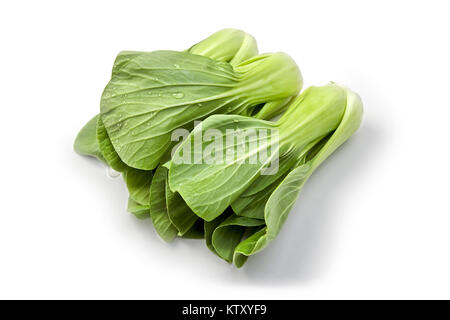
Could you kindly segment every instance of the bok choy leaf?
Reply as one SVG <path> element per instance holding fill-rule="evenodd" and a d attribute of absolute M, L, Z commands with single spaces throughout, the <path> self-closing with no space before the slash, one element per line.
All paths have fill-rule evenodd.
<path fill-rule="evenodd" d="M 97 142 L 97 137 L 96 133 L 97 129 L 97 123 L 100 115 L 97 115 L 91 119 L 80 131 L 77 136 L 74 143 L 74 149 L 78 154 L 95 157 L 101 161 L 106 162 L 104 158 Z"/>
<path fill-rule="evenodd" d="M 255 39 L 250 35 L 241 30 L 228 28 L 219 31 L 215 33 L 191 47 L 186 51 L 194 54 L 212 58 L 217 61 L 229 62 L 232 66 L 238 64 L 258 54 L 258 49 Z M 87 123 L 78 134 L 74 144 L 74 150 L 80 154 L 96 157 L 100 160 L 106 162 L 98 145 L 106 139 L 110 140 L 102 124 L 103 128 L 97 133 L 97 121 L 99 121 L 99 115 L 97 115 Z M 131 59 L 141 54 L 141 52 L 131 51 L 124 51 L 119 54 L 116 59 L 113 68 L 112 74 L 131 61 Z M 108 163 L 115 170 L 121 172 L 127 168 L 121 164 L 115 162 L 121 159 L 118 155 L 110 154 L 112 165 Z M 114 150 L 110 141 L 106 141 L 103 152 L 109 153 Z M 277 110 L 282 108 L 271 108 Z"/>
<path fill-rule="evenodd" d="M 101 118 L 114 148 L 121 160 L 131 167 L 144 170 L 155 169 L 172 144 L 171 137 L 173 130 L 181 128 L 192 128 L 193 120 L 200 120 L 216 113 L 230 113 L 251 115 L 254 107 L 269 102 L 284 100 L 297 94 L 301 87 L 302 82 L 299 70 L 291 58 L 281 53 L 259 55 L 234 67 L 230 64 L 186 52 L 164 51 L 155 51 L 134 56 L 125 64 L 116 69 L 104 91 L 101 102 Z"/>

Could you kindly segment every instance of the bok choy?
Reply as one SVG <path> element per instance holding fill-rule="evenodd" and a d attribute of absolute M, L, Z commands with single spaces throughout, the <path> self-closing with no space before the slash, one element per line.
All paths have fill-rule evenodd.
<path fill-rule="evenodd" d="M 208 118 L 192 132 L 176 151 L 170 164 L 168 177 L 169 185 L 173 192 L 178 192 L 195 215 L 203 219 L 211 241 L 210 247 L 221 257 L 240 266 L 244 263 L 247 257 L 263 249 L 276 237 L 288 215 L 300 191 L 311 174 L 324 160 L 356 131 L 362 119 L 362 104 L 358 95 L 348 89 L 332 83 L 322 87 L 310 87 L 292 102 L 285 114 L 276 123 L 237 115 L 215 115 Z M 196 163 L 191 159 L 186 159 L 186 154 L 193 155 L 198 154 L 199 150 L 205 155 L 213 145 L 216 156 L 221 154 L 223 161 L 211 163 Z M 224 143 L 232 134 L 233 140 L 236 136 L 245 135 L 251 139 L 241 139 L 236 146 L 241 147 L 250 140 L 254 142 L 232 157 L 227 157 L 227 148 Z M 215 139 L 204 139 L 200 147 L 194 140 L 212 129 L 215 133 Z M 262 173 L 276 157 L 278 162 L 277 170 L 269 174 Z M 260 161 L 251 161 L 251 157 L 257 153 L 267 155 Z M 269 132 L 264 135 L 253 134 L 259 132 Z"/>
<path fill-rule="evenodd" d="M 240 267 L 247 261 L 248 257 L 264 249 L 278 234 L 305 183 L 319 165 L 357 130 L 362 120 L 362 102 L 356 93 L 335 83 L 309 88 L 299 95 L 303 82 L 301 74 L 294 60 L 284 53 L 259 54 L 255 39 L 245 32 L 234 29 L 223 29 L 184 51 L 120 52 L 114 63 L 111 77 L 102 94 L 99 113 L 84 126 L 75 140 L 74 148 L 77 153 L 95 157 L 122 174 L 129 192 L 128 211 L 140 219 L 151 218 L 154 228 L 162 239 L 169 242 L 177 238 L 205 239 L 206 246 L 219 257 Z M 280 115 L 277 121 L 269 121 Z"/>
<path fill-rule="evenodd" d="M 224 29 L 214 34 L 183 52 L 169 51 L 143 52 L 124 51 L 119 54 L 114 63 L 111 79 L 104 91 L 101 102 L 101 113 L 90 120 L 78 135 L 74 145 L 75 151 L 81 154 L 94 156 L 105 162 L 113 169 L 123 174 L 130 193 L 130 199 L 143 205 L 149 205 L 149 187 L 153 171 L 157 166 L 170 158 L 169 148 L 175 144 L 170 140 L 173 129 L 182 128 L 192 129 L 195 120 L 199 120 L 213 113 L 233 113 L 248 114 L 267 119 L 283 111 L 289 100 L 300 90 L 302 83 L 300 72 L 292 59 L 283 54 L 261 55 L 254 61 L 248 60 L 258 54 L 256 42 L 252 36 L 240 30 L 232 29 Z M 277 82 L 277 76 L 285 79 L 263 94 L 250 88 L 254 85 L 260 85 L 272 81 Z M 272 76 L 271 68 L 279 69 L 277 75 Z M 240 87 L 235 88 L 240 80 Z"/>
<path fill-rule="evenodd" d="M 101 101 L 101 119 L 113 146 L 121 160 L 130 167 L 145 170 L 155 169 L 173 144 L 171 140 L 172 131 L 179 128 L 192 129 L 193 121 L 203 119 L 215 113 L 225 114 L 229 113 L 258 116 L 258 106 L 267 103 L 282 101 L 297 94 L 302 84 L 300 73 L 294 61 L 283 53 L 258 55 L 235 66 L 228 63 L 186 52 L 164 51 L 155 52 L 132 54 L 125 53 L 126 57 L 120 57 L 120 63 L 116 63 L 111 80 L 104 90 Z M 269 114 L 277 112 L 269 109 Z"/>

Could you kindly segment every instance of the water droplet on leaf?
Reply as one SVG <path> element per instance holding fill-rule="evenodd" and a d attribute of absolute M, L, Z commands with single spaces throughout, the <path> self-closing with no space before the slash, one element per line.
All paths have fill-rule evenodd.
<path fill-rule="evenodd" d="M 180 92 L 175 92 L 177 93 L 173 93 L 173 97 L 178 98 L 176 99 L 180 99 L 184 97 L 184 93 Z"/>

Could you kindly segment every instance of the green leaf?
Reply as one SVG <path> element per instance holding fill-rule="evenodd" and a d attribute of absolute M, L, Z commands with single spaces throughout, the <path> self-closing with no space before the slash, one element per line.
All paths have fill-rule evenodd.
<path fill-rule="evenodd" d="M 290 170 L 298 165 L 300 161 L 296 158 L 299 156 L 295 153 L 290 152 L 281 156 L 278 170 L 275 174 L 258 176 L 254 182 L 231 204 L 233 210 L 237 215 L 251 218 L 264 219 L 264 209 L 267 201 L 274 190 L 281 182 Z M 305 147 L 305 151 L 309 150 Z"/>
<path fill-rule="evenodd" d="M 213 220 L 211 221 L 204 221 L 204 229 L 205 241 L 206 245 L 208 248 L 210 250 L 217 255 L 218 255 L 212 243 L 212 239 L 214 230 L 224 221 L 229 217 L 233 215 L 233 212 L 229 207 L 225 212 Z"/>
<path fill-rule="evenodd" d="M 260 192 L 264 190 L 268 187 L 287 174 L 290 170 L 298 165 L 301 160 L 298 159 L 299 155 L 294 152 L 287 152 L 287 153 L 279 155 L 279 163 L 278 170 L 272 174 L 268 175 L 260 175 L 240 196 L 247 197 L 253 195 Z M 310 148 L 306 147 L 305 152 Z"/>
<path fill-rule="evenodd" d="M 168 242 L 170 242 L 177 237 L 178 231 L 175 226 L 171 222 L 167 211 L 165 191 L 166 190 L 167 170 L 164 166 L 159 166 L 155 172 L 152 181 L 150 189 L 150 215 L 152 219 L 153 224 L 157 232 L 162 239 Z"/>
<path fill-rule="evenodd" d="M 111 142 L 100 115 L 97 122 L 97 128 L 96 133 L 98 146 L 103 157 L 111 168 L 119 172 L 124 172 L 129 168 L 120 158 Z"/>
<path fill-rule="evenodd" d="M 241 30 L 233 29 L 224 29 L 215 33 L 193 46 L 187 51 L 194 54 L 209 57 L 217 61 L 228 62 L 232 65 L 236 65 L 258 54 L 257 44 L 255 40 L 252 36 Z M 101 161 L 106 162 L 103 157 L 98 145 L 96 134 L 98 115 L 97 115 L 87 123 L 80 132 L 77 137 L 74 144 L 74 148 L 77 153 L 84 155 L 98 157 Z M 142 52 L 132 51 L 123 51 L 117 57 L 114 63 L 112 71 L 112 76 L 118 74 L 123 67 L 132 62 L 133 59 L 142 54 Z"/>
<path fill-rule="evenodd" d="M 207 221 L 211 221 L 221 214 L 259 175 L 261 170 L 278 151 L 277 147 L 271 148 L 272 144 L 269 139 L 264 139 L 259 135 L 255 137 L 259 149 L 267 150 L 268 160 L 261 163 L 252 163 L 251 158 L 254 154 L 253 150 L 248 150 L 240 158 L 226 159 L 227 153 L 226 138 L 227 130 L 235 130 L 236 138 L 248 128 L 255 129 L 264 129 L 268 131 L 267 135 L 270 139 L 271 130 L 277 127 L 271 122 L 241 116 L 223 115 L 215 115 L 210 117 L 194 129 L 192 133 L 187 137 L 174 154 L 170 167 L 169 178 L 169 183 L 172 190 L 180 193 L 183 198 L 194 213 Z M 202 137 L 210 129 L 216 129 L 222 143 L 216 146 L 216 154 L 222 154 L 222 163 L 213 164 L 203 163 L 196 164 L 192 158 L 186 164 L 183 158 L 183 151 L 188 151 L 191 155 L 195 154 L 196 149 L 195 137 Z M 203 154 L 207 153 L 208 148 L 219 140 L 207 142 L 203 138 L 203 143 L 200 147 Z M 237 145 L 244 145 L 247 140 L 243 138 Z"/>
<path fill-rule="evenodd" d="M 74 145 L 74 149 L 78 154 L 90 156 L 95 157 L 104 162 L 106 161 L 103 157 L 98 145 L 96 136 L 97 124 L 98 119 L 99 115 L 94 116 L 81 130 L 78 134 L 75 140 Z"/>
<path fill-rule="evenodd" d="M 320 164 L 355 132 L 359 128 L 362 118 L 363 110 L 361 100 L 357 94 L 345 88 L 346 96 L 346 104 L 344 114 L 336 130 L 317 144 L 317 148 L 311 149 L 310 154 L 306 155 L 307 162 L 299 166 L 288 174 L 282 182 L 271 195 L 266 204 L 265 209 L 265 219 L 267 227 L 240 243 L 236 248 L 234 256 L 234 262 L 239 268 L 243 259 L 262 250 L 276 237 L 285 221 L 301 190 L 309 177 Z"/>
<path fill-rule="evenodd" d="M 338 86 L 331 84 L 321 87 L 312 87 L 308 89 L 293 102 L 287 112 L 275 123 L 241 116 L 217 115 L 210 117 L 194 129 L 175 152 L 170 166 L 169 183 L 172 190 L 180 193 L 190 208 L 199 216 L 207 221 L 211 221 L 219 215 L 252 185 L 256 183 L 256 192 L 269 184 L 300 160 L 324 137 L 337 128 L 344 113 L 346 101 L 345 90 Z M 254 182 L 264 173 L 263 171 L 272 160 L 279 160 L 274 177 L 262 177 L 260 181 Z M 215 147 L 215 154 L 222 155 L 223 161 L 214 161 L 210 164 L 205 160 L 212 145 Z M 228 159 L 225 154 L 228 147 L 233 151 L 240 150 L 237 155 Z M 206 134 L 213 131 L 217 134 L 216 140 L 206 139 Z M 262 153 L 268 156 L 251 161 L 253 157 Z M 235 141 L 235 149 L 226 144 L 230 140 Z M 188 159 L 185 154 L 195 156 Z"/>
<path fill-rule="evenodd" d="M 266 204 L 264 218 L 267 226 L 264 230 L 250 237 L 239 244 L 236 248 L 234 256 L 234 259 L 240 261 L 244 258 L 239 256 L 242 255 L 248 256 L 265 248 L 276 236 L 279 232 L 296 200 L 301 189 L 311 173 L 311 167 L 309 163 L 300 166 L 289 173 L 286 177 L 270 196 Z"/>
<path fill-rule="evenodd" d="M 153 175 L 153 171 L 147 171 L 129 168 L 124 172 L 124 176 L 128 190 L 132 199 L 137 202 L 144 205 L 149 205 L 150 199 L 150 188 L 152 180 Z"/>
<path fill-rule="evenodd" d="M 218 63 L 213 60 L 200 56 L 187 53 L 163 51 L 144 53 L 134 57 L 120 69 L 116 69 L 114 74 L 103 93 L 101 104 L 102 117 L 111 140 L 119 156 L 130 166 L 142 169 L 153 169 L 160 162 L 160 158 L 165 154 L 169 146 L 172 131 L 185 125 L 192 121 L 206 116 L 216 109 L 224 108 L 230 98 L 219 98 L 236 80 L 231 73 L 231 67 L 224 64 L 220 66 L 224 71 L 218 69 Z"/>
<path fill-rule="evenodd" d="M 114 62 L 112 70 L 112 76 L 116 75 L 123 67 L 132 62 L 133 58 L 134 58 L 138 56 L 143 52 L 135 51 L 121 51 L 117 56 Z"/>
<path fill-rule="evenodd" d="M 240 267 L 248 256 L 261 250 L 276 237 L 305 182 L 319 164 L 358 128 L 361 118 L 361 104 L 359 98 L 348 90 L 333 84 L 322 87 L 313 87 L 308 89 L 293 102 L 287 112 L 275 123 L 238 116 L 215 115 L 209 118 L 189 135 L 176 151 L 170 164 L 169 183 L 173 191 L 178 191 L 191 209 L 205 220 L 214 222 L 205 233 L 207 241 L 213 228 L 211 243 L 217 253 L 230 262 L 232 249 L 236 248 L 234 255 L 235 264 Z M 207 139 L 197 140 L 203 137 L 205 132 L 215 129 L 219 139 L 226 140 L 230 137 L 229 129 L 233 129 L 238 132 L 250 129 L 259 129 L 271 128 L 278 131 L 279 144 L 272 144 L 277 135 L 266 134 L 270 139 L 262 140 L 259 135 L 252 140 L 259 142 L 241 149 L 241 153 L 236 157 L 229 158 L 221 164 L 204 162 L 206 151 L 215 142 Z M 232 218 L 262 218 L 266 226 L 261 229 L 253 230 L 247 239 L 241 241 L 242 229 L 234 227 L 223 236 L 219 237 L 220 242 L 214 243 L 215 234 L 221 235 L 220 226 L 228 226 L 228 221 L 221 222 L 219 226 L 214 224 L 226 214 L 221 214 L 230 203 L 236 214 Z M 277 156 L 279 160 L 278 171 L 269 177 L 262 174 L 265 163 L 261 162 L 257 165 L 247 162 L 255 152 L 263 150 L 270 157 Z M 219 154 L 223 154 L 225 148 L 216 146 Z M 202 160 L 198 164 L 193 161 L 197 156 Z M 187 159 L 186 154 L 194 154 L 193 158 Z M 275 146 L 275 151 L 269 152 L 271 146 Z"/>
<path fill-rule="evenodd" d="M 272 193 L 275 189 L 281 182 L 285 178 L 282 176 L 264 189 L 261 190 L 256 193 L 250 193 L 249 195 L 241 194 L 231 205 L 232 208 L 236 215 L 251 218 L 260 219 L 264 219 L 264 211 L 267 201 Z M 259 178 L 269 176 L 261 176 L 254 182 L 257 182 Z M 246 191 L 251 189 L 253 183 Z"/>
<path fill-rule="evenodd" d="M 184 201 L 182 197 L 177 193 L 172 192 L 169 187 L 168 183 L 166 183 L 166 200 L 167 210 L 169 218 L 172 223 L 177 229 L 179 231 L 179 235 L 183 236 L 192 228 L 195 223 L 199 218 L 198 216 L 194 214 Z"/>
<path fill-rule="evenodd" d="M 130 197 L 128 200 L 128 212 L 132 213 L 133 214 L 139 219 L 146 219 L 150 217 L 150 214 L 149 205 L 143 205 L 135 201 Z"/>
<path fill-rule="evenodd" d="M 266 232 L 266 228 L 262 228 L 262 229 L 256 232 L 240 243 L 239 244 L 235 249 L 235 251 L 233 257 L 233 261 L 235 265 L 239 268 L 243 266 L 247 260 L 250 255 L 256 253 L 252 250 L 256 247 L 256 244 L 260 238 L 264 236 Z"/>
<path fill-rule="evenodd" d="M 182 238 L 191 239 L 202 239 L 205 237 L 204 230 L 204 221 L 201 219 L 197 219 L 197 220 L 194 224 L 186 233 L 181 236 Z"/>
<path fill-rule="evenodd" d="M 232 215 L 224 221 L 214 229 L 212 236 L 212 244 L 216 252 L 220 257 L 229 262 L 232 262 L 234 252 L 236 247 L 241 241 L 246 234 L 250 234 L 256 232 L 258 228 L 254 228 L 264 225 L 264 220 L 254 219 Z"/>
<path fill-rule="evenodd" d="M 101 117 L 98 117 L 97 122 L 97 139 L 101 152 L 107 163 L 110 167 L 119 172 L 122 172 L 131 198 L 138 203 L 145 205 L 149 204 L 150 187 L 153 173 L 150 171 L 135 169 L 130 167 L 123 162 L 115 150 L 112 144 L 102 121 Z"/>
<path fill-rule="evenodd" d="M 101 106 L 102 119 L 112 144 L 120 159 L 131 167 L 147 170 L 154 169 L 161 161 L 171 144 L 171 134 L 176 129 L 192 125 L 194 120 L 201 120 L 214 113 L 246 113 L 247 109 L 260 104 L 284 99 L 295 95 L 301 87 L 302 81 L 299 71 L 292 59 L 281 53 L 259 56 L 246 61 L 233 68 L 230 64 L 187 52 L 157 51 L 155 52 L 127 55 L 128 63 L 118 63 L 109 82 L 102 95 Z"/>

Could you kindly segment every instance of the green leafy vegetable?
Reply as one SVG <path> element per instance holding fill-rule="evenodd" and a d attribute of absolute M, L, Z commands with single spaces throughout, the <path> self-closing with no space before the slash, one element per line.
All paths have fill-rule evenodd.
<path fill-rule="evenodd" d="M 303 185 L 318 165 L 355 132 L 359 126 L 362 118 L 362 103 L 358 96 L 350 90 L 332 83 L 322 87 L 310 87 L 293 102 L 286 113 L 275 123 L 240 116 L 222 115 L 210 116 L 201 126 L 197 126 L 175 153 L 170 166 L 169 181 L 172 190 L 179 193 L 196 215 L 207 221 L 216 221 L 226 210 L 229 206 L 244 219 L 255 218 L 264 219 L 264 226 L 235 246 L 234 253 L 235 264 L 241 266 L 247 257 L 265 248 L 279 232 Z M 194 154 L 194 138 L 213 128 L 226 140 L 228 130 L 233 129 L 235 135 L 250 130 L 270 129 L 269 139 L 256 138 L 257 147 L 245 149 L 245 152 L 220 164 L 194 163 L 184 163 L 183 153 L 187 151 Z M 230 260 L 230 246 L 226 241 L 234 244 L 239 235 L 231 234 L 227 237 L 219 237 L 214 245 L 214 231 L 219 230 L 220 224 L 212 231 L 212 245 L 217 253 L 221 243 L 228 249 L 219 253 L 225 260 Z M 279 158 L 278 171 L 272 175 L 261 174 L 274 156 Z M 268 160 L 253 164 L 249 161 L 256 151 L 265 151 Z M 203 140 L 201 147 L 202 155 L 214 142 Z M 226 157 L 226 146 L 216 151 Z M 211 230 L 205 235 L 210 238 Z"/>
<path fill-rule="evenodd" d="M 282 53 L 259 55 L 234 67 L 230 64 L 186 52 L 156 51 L 132 56 L 127 63 L 123 63 L 120 68 L 116 68 L 110 81 L 104 90 L 101 102 L 101 118 L 115 150 L 124 163 L 132 167 L 145 170 L 154 169 L 169 150 L 173 130 L 181 128 L 190 128 L 195 120 L 203 119 L 214 113 L 231 113 L 251 115 L 252 108 L 264 103 L 288 98 L 298 93 L 302 83 L 300 73 L 292 59 Z"/>
<path fill-rule="evenodd" d="M 130 192 L 131 197 L 138 201 L 147 203 L 149 199 L 144 199 L 146 192 L 148 195 L 152 176 L 151 171 L 147 170 L 138 170 L 125 164 L 120 157 L 113 145 L 102 120 L 101 115 L 97 115 L 86 124 L 77 136 L 74 146 L 75 151 L 80 154 L 93 156 L 108 164 L 112 168 L 116 171 L 122 172 Z M 232 29 L 224 29 L 212 35 L 190 48 L 186 51 L 197 55 L 209 56 L 217 61 L 228 62 L 231 64 L 237 64 L 257 54 L 257 47 L 256 42 L 253 37 L 240 30 Z M 135 57 L 141 56 L 143 52 L 127 51 L 119 54 L 114 64 L 112 74 L 114 76 Z M 161 160 L 166 161 L 168 154 L 165 154 Z"/>
<path fill-rule="evenodd" d="M 257 44 L 254 38 L 250 35 L 240 30 L 228 28 L 218 31 L 190 48 L 187 52 L 194 54 L 212 58 L 217 61 L 229 62 L 232 66 L 238 64 L 258 54 Z M 111 154 L 114 150 L 102 122 L 103 129 L 97 130 L 97 121 L 99 121 L 99 115 L 97 115 L 87 123 L 79 133 L 75 141 L 74 148 L 76 152 L 82 155 L 86 155 L 96 157 L 100 160 L 104 161 L 102 153 L 106 152 L 109 156 L 112 163 L 112 168 L 120 172 L 124 171 L 124 164 L 118 163 L 121 162 L 120 157 L 116 154 Z M 125 65 L 134 57 L 139 56 L 143 52 L 131 51 L 123 51 L 117 57 L 113 67 L 113 75 Z M 104 141 L 103 152 L 100 150 L 99 143 Z M 271 108 L 276 110 L 278 108 Z"/>
<path fill-rule="evenodd" d="M 79 154 L 84 155 L 95 157 L 104 162 L 105 160 L 99 147 L 96 136 L 97 124 L 100 115 L 97 115 L 91 119 L 81 130 L 78 134 L 75 140 L 74 146 L 74 150 Z"/>
<path fill-rule="evenodd" d="M 169 242 L 176 238 L 178 231 L 171 221 L 168 214 L 166 202 L 166 197 L 165 193 L 166 189 L 166 183 L 168 170 L 163 166 L 161 166 L 156 169 L 152 182 L 150 190 L 150 214 L 155 228 L 161 238 L 166 241 Z"/>
<path fill-rule="evenodd" d="M 150 201 L 150 187 L 153 175 L 153 171 L 146 171 L 130 168 L 124 172 L 124 176 L 128 190 L 130 194 L 130 198 L 139 203 L 145 205 L 149 205 Z"/>
<path fill-rule="evenodd" d="M 189 238 L 203 238 L 203 221 L 190 210 L 178 193 L 172 192 L 168 186 L 167 179 L 168 169 L 164 166 L 159 166 L 156 170 L 154 178 L 151 182 L 150 193 L 150 210 L 155 229 L 162 239 L 168 242 L 172 241 L 177 235 Z"/>
<path fill-rule="evenodd" d="M 193 226 L 184 234 L 179 236 L 182 238 L 191 239 L 204 239 L 205 235 L 204 230 L 204 221 L 201 219 L 197 219 Z"/>
<path fill-rule="evenodd" d="M 258 54 L 258 50 L 256 40 L 250 35 L 240 30 L 234 29 L 224 29 L 215 33 L 199 43 L 195 45 L 188 50 L 190 53 L 208 57 L 217 61 L 222 61 L 227 62 L 234 66 L 255 56 Z"/>
<path fill-rule="evenodd" d="M 195 146 L 194 139 L 197 134 L 201 136 L 206 132 L 213 129 L 219 131 L 226 141 L 227 130 L 239 130 L 238 133 L 250 128 L 259 130 L 264 129 L 271 130 L 276 128 L 276 123 L 240 116 L 215 115 L 204 121 L 201 127 L 197 126 L 175 152 L 170 168 L 169 182 L 172 190 L 180 193 L 183 198 L 195 214 L 207 221 L 211 221 L 221 214 L 251 183 L 267 163 L 246 163 L 244 158 L 235 158 L 229 161 L 224 161 L 220 164 L 194 163 L 194 159 L 183 159 L 183 151 L 187 151 L 191 155 L 195 155 Z M 215 151 L 225 159 L 227 152 L 226 144 L 222 142 L 222 148 Z M 268 141 L 256 137 L 257 143 L 268 150 L 270 145 L 262 145 Z M 206 142 L 201 146 L 203 153 L 216 141 Z M 254 154 L 252 150 L 242 155 L 247 158 Z M 183 160 L 189 160 L 186 164 Z"/>
<path fill-rule="evenodd" d="M 99 148 L 101 153 L 103 157 L 111 168 L 119 172 L 126 172 L 129 168 L 120 158 L 116 152 L 111 142 L 108 134 L 105 128 L 100 116 L 98 118 L 96 130 L 96 137 Z"/>
<path fill-rule="evenodd" d="M 219 256 L 229 262 L 233 262 L 233 257 L 236 246 L 242 241 L 242 239 L 257 231 L 260 226 L 264 225 L 264 220 L 247 218 L 248 217 L 242 217 L 235 215 L 231 215 L 224 221 L 215 228 L 212 234 L 212 245 Z"/>
<path fill-rule="evenodd" d="M 117 56 L 112 69 L 111 77 L 102 94 L 99 113 L 84 126 L 75 139 L 74 149 L 77 153 L 95 157 L 122 174 L 129 192 L 128 211 L 140 219 L 151 218 L 154 228 L 162 239 L 169 242 L 178 237 L 186 239 L 205 239 L 206 246 L 220 258 L 241 267 L 250 256 L 264 249 L 279 233 L 305 183 L 317 167 L 358 129 L 362 119 L 362 104 L 359 96 L 348 89 L 332 83 L 322 87 L 311 87 L 297 97 L 303 83 L 300 71 L 294 61 L 284 53 L 259 54 L 255 38 L 241 30 L 225 29 L 215 33 L 184 51 L 157 51 L 151 52 L 123 51 Z M 275 122 L 267 121 L 280 114 L 284 114 Z"/>
<path fill-rule="evenodd" d="M 150 217 L 149 205 L 143 205 L 135 201 L 130 197 L 128 200 L 128 212 L 132 213 L 133 214 L 139 219 L 146 219 Z"/>
<path fill-rule="evenodd" d="M 186 204 L 179 194 L 171 191 L 167 182 L 166 183 L 165 187 L 166 189 L 166 201 L 167 211 L 169 218 L 172 223 L 177 229 L 180 235 L 184 235 L 192 228 L 195 223 L 199 218 L 198 216 L 194 214 L 191 210 Z"/>

